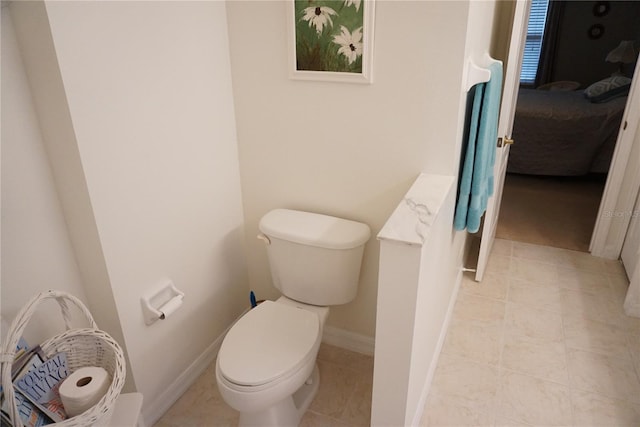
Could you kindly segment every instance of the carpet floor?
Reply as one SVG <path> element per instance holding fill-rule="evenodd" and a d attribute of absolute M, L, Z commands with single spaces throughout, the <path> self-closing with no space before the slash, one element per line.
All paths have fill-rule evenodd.
<path fill-rule="evenodd" d="M 587 252 L 606 180 L 606 176 L 562 177 L 551 177 L 508 174 L 506 178 L 498 224 L 495 237 L 504 239 Z"/>

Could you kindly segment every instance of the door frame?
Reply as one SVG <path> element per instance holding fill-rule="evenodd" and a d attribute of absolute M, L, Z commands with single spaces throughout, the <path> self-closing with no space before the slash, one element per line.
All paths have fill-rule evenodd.
<path fill-rule="evenodd" d="M 636 197 L 640 188 L 640 156 L 630 156 L 639 129 L 640 117 L 640 61 L 637 61 L 631 86 L 620 127 L 612 160 L 593 232 L 589 250 L 592 255 L 612 259 L 619 259 L 624 241 L 631 218 L 630 214 L 633 210 Z"/>

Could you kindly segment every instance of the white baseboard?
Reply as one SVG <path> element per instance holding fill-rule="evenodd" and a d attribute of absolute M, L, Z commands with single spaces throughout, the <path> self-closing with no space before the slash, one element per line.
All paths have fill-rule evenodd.
<path fill-rule="evenodd" d="M 162 416 L 189 388 L 215 359 L 220 348 L 224 334 L 223 334 L 215 340 L 173 383 L 168 386 L 162 394 L 152 402 L 144 408 L 142 415 L 144 421 L 143 425 L 150 426 L 154 425 Z M 211 381 L 216 381 L 213 377 Z"/>
<path fill-rule="evenodd" d="M 325 325 L 323 333 L 322 342 L 348 350 L 364 354 L 374 356 L 375 342 L 374 338 L 345 330 Z"/>
<path fill-rule="evenodd" d="M 432 361 L 429 367 L 426 381 L 417 406 L 418 410 L 414 415 L 411 426 L 419 426 L 424 410 L 432 382 L 438 363 L 441 351 L 444 344 L 451 320 L 453 316 L 453 311 L 457 298 L 460 286 L 462 282 L 463 274 L 462 268 L 458 273 L 454 287 L 454 289 L 449 302 L 446 315 L 439 336 Z"/>
<path fill-rule="evenodd" d="M 139 427 L 153 426 L 188 389 L 202 374 L 206 369 L 216 358 L 224 338 L 226 334 L 236 321 L 249 310 L 245 310 L 219 337 L 215 339 L 195 361 L 171 384 L 166 388 L 164 392 L 148 405 L 143 408 L 141 420 L 139 423 Z M 215 382 L 215 377 L 210 379 Z"/>

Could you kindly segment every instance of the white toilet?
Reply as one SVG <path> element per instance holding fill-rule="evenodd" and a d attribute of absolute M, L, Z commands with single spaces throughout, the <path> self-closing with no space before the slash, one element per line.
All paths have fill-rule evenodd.
<path fill-rule="evenodd" d="M 244 315 L 230 330 L 224 339 L 219 352 L 216 365 L 216 380 L 223 399 L 240 413 L 240 425 L 297 426 L 314 397 L 319 387 L 319 374 L 316 359 L 330 305 L 344 304 L 353 300 L 356 294 L 364 246 L 370 235 L 370 228 L 363 223 L 312 213 L 283 209 L 276 209 L 266 214 L 260 221 L 259 228 L 262 233 L 259 237 L 267 243 L 267 252 L 274 284 L 284 295 L 276 301 L 266 301 Z"/>

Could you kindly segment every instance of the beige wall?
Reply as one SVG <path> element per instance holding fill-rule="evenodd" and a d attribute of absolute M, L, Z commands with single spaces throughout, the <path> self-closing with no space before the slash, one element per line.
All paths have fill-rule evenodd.
<path fill-rule="evenodd" d="M 419 173 L 458 174 L 464 103 L 459 91 L 466 52 L 468 2 L 379 0 L 377 4 L 373 85 L 293 81 L 287 77 L 286 1 L 228 2 L 215 2 L 50 2 L 41 21 L 34 21 L 25 1 L 19 33 L 44 141 L 87 295 L 95 312 L 124 337 L 137 387 L 151 403 L 232 321 L 246 304 L 247 283 L 263 298 L 275 298 L 264 249 L 254 237 L 260 216 L 277 207 L 308 209 L 367 222 L 376 234 Z M 329 325 L 374 337 L 378 273 L 379 244 L 373 237 L 366 249 L 359 294 L 353 303 L 332 309 Z M 166 322 L 148 327 L 143 325 L 139 297 L 165 275 L 171 277 L 187 295 L 184 306 Z M 452 273 L 460 266 L 465 233 L 451 233 L 451 251 L 440 255 Z M 242 246 L 246 230 L 247 280 Z M 3 283 L 2 293 L 13 291 Z"/>
<path fill-rule="evenodd" d="M 58 289 L 71 293 L 86 302 L 84 289 L 53 180 L 53 176 L 45 150 L 31 93 L 18 47 L 9 11 L 3 5 L 2 12 L 2 59 L 1 116 L 2 186 L 1 244 L 2 284 L 1 312 L 4 320 L 9 323 L 27 301 L 38 292 L 48 289 Z M 62 316 L 54 303 L 43 307 L 35 313 L 26 332 L 26 338 L 31 345 L 37 343 L 64 330 Z"/>
<path fill-rule="evenodd" d="M 77 143 L 62 81 L 44 2 L 13 2 L 9 8 L 33 99 L 45 149 L 51 168 L 53 179 L 63 212 L 73 250 L 93 317 L 101 328 L 109 333 L 126 348 L 107 272 L 90 201 L 83 169 L 79 155 Z M 133 387 L 132 375 L 128 375 L 126 388 Z M 2 289 L 12 289 L 9 284 Z M 44 285 L 40 290 L 48 288 Z"/>
<path fill-rule="evenodd" d="M 157 401 L 209 348 L 248 304 L 248 283 L 243 251 L 243 219 L 224 2 L 50 2 L 45 5 L 26 2 L 13 4 L 20 19 L 21 48 L 27 64 L 45 142 L 89 299 L 92 311 L 103 312 L 101 317 L 122 330 L 130 361 L 129 375 L 144 395 L 146 409 Z M 146 327 L 139 298 L 168 276 L 186 294 L 183 306 L 170 318 Z M 161 413 L 149 413 L 151 419 Z"/>
<path fill-rule="evenodd" d="M 420 171 L 453 175 L 457 169 L 456 139 L 459 97 L 451 95 L 451 88 L 459 88 L 466 20 L 466 2 L 408 1 L 376 1 L 375 43 L 372 85 L 298 81 L 288 79 L 286 1 L 238 1 L 229 3 L 227 8 L 233 81 L 247 237 L 247 251 L 251 286 L 261 298 L 274 298 L 278 293 L 272 286 L 264 248 L 255 238 L 260 217 L 275 207 L 306 209 L 362 221 L 370 225 L 375 236 Z M 373 237 L 367 246 L 358 296 L 352 303 L 331 309 L 328 324 L 370 337 L 374 336 L 379 244 Z"/>
<path fill-rule="evenodd" d="M 609 76 L 618 69 L 618 65 L 605 62 L 606 55 L 623 40 L 635 40 L 637 49 L 640 41 L 640 3 L 633 1 L 610 1 L 610 12 L 601 18 L 593 15 L 594 1 L 567 1 L 564 5 L 564 11 L 559 25 L 558 38 L 554 60 L 552 81 L 570 80 L 580 82 L 583 88 L 591 84 Z M 601 38 L 593 40 L 588 37 L 587 32 L 593 24 L 601 24 L 604 28 L 604 32 Z M 628 76 L 632 74 L 633 64 L 627 64 L 624 70 Z"/>

